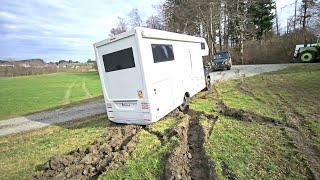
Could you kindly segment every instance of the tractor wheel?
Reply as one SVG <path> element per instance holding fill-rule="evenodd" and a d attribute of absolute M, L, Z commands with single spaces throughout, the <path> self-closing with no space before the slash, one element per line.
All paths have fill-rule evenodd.
<path fill-rule="evenodd" d="M 311 51 L 304 51 L 306 52 L 302 52 L 299 56 L 299 60 L 304 63 L 309 63 L 314 61 L 315 59 L 315 52 Z"/>

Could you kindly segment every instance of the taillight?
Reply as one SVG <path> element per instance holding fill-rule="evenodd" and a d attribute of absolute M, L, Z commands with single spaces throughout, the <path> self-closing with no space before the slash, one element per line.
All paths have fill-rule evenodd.
<path fill-rule="evenodd" d="M 107 108 L 112 108 L 112 103 L 107 103 Z"/>
<path fill-rule="evenodd" d="M 150 109 L 150 104 L 148 103 L 141 103 L 142 107 L 142 109 Z"/>

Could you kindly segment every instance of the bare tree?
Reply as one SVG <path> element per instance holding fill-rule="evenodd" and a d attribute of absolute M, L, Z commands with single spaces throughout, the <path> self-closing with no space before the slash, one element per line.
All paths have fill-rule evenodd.
<path fill-rule="evenodd" d="M 124 18 L 118 17 L 118 20 L 117 27 L 111 29 L 110 32 L 109 37 L 112 37 L 116 35 L 127 31 L 127 24 Z"/>
<path fill-rule="evenodd" d="M 161 18 L 162 17 L 156 16 L 153 16 L 149 17 L 146 21 L 146 26 L 149 28 L 163 30 L 164 28 L 163 22 Z"/>
<path fill-rule="evenodd" d="M 308 43 L 307 40 L 307 23 L 308 19 L 312 16 L 310 12 L 309 12 L 311 8 L 311 7 L 315 5 L 315 1 L 313 0 L 302 0 L 301 14 L 302 18 L 302 27 L 304 38 L 304 46 L 306 47 Z"/>
<path fill-rule="evenodd" d="M 130 28 L 132 29 L 136 27 L 142 26 L 142 21 L 140 16 L 139 11 L 137 8 L 133 8 L 135 9 L 132 9 L 128 15 Z"/>
<path fill-rule="evenodd" d="M 319 0 L 311 7 L 310 8 L 310 12 L 311 16 L 309 21 L 309 25 L 312 32 L 316 34 L 320 35 L 320 2 Z"/>

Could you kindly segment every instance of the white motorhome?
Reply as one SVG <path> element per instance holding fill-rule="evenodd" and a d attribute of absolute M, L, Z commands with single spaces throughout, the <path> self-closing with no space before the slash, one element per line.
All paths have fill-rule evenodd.
<path fill-rule="evenodd" d="M 204 73 L 203 62 L 203 56 L 207 56 L 209 51 L 205 39 L 197 37 L 146 28 L 138 27 L 129 32 L 122 33 L 112 38 L 94 44 L 94 48 L 108 116 L 111 121 L 118 123 L 146 125 L 154 122 L 160 119 L 179 106 L 182 109 L 187 108 L 188 104 L 187 100 L 206 87 L 206 81 L 209 85 L 210 81 Z"/>

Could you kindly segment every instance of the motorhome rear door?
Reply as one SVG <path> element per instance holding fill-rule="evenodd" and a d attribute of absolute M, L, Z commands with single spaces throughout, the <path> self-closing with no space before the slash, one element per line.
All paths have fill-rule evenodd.
<path fill-rule="evenodd" d="M 137 48 L 134 42 L 134 35 L 125 39 L 120 40 L 112 43 L 112 45 L 107 45 L 103 47 L 99 50 L 102 60 L 105 73 L 104 73 L 103 77 L 106 83 L 106 90 L 109 101 L 132 101 L 137 100 L 143 96 L 142 91 L 142 81 L 141 74 L 138 62 Z"/>

